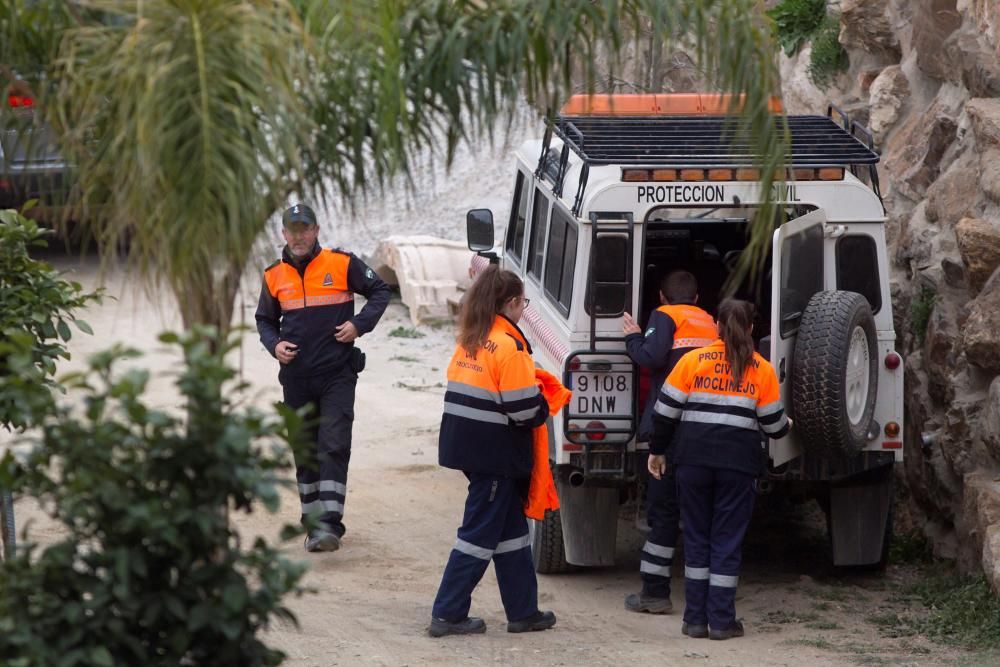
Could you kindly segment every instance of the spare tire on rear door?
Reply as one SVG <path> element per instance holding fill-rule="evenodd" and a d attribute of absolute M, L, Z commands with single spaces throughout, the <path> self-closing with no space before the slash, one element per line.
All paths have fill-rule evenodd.
<path fill-rule="evenodd" d="M 869 440 L 877 394 L 877 340 L 873 315 L 867 299 L 858 293 L 843 291 L 822 291 L 811 298 L 801 319 L 793 354 L 792 383 L 792 403 L 795 425 L 804 445 L 818 454 L 854 454 L 862 450 Z"/>

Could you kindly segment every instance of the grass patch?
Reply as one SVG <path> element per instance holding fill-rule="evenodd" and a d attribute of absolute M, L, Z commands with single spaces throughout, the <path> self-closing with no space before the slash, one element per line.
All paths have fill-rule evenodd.
<path fill-rule="evenodd" d="M 397 355 L 390 357 L 389 361 L 399 361 L 407 363 L 416 363 L 420 361 L 418 358 L 409 356 L 401 355 Z"/>
<path fill-rule="evenodd" d="M 800 638 L 798 639 L 792 639 L 782 642 L 783 644 L 790 645 L 805 646 L 825 650 L 835 650 L 836 646 L 829 641 L 822 638 Z"/>
<path fill-rule="evenodd" d="M 425 337 L 425 334 L 412 327 L 399 326 L 389 332 L 388 336 L 398 338 L 416 339 Z"/>
<path fill-rule="evenodd" d="M 911 331 L 917 339 L 920 345 L 923 345 L 928 327 L 931 314 L 932 314 L 937 298 L 936 291 L 927 286 L 923 286 L 920 291 L 911 303 L 910 312 L 910 321 Z"/>
<path fill-rule="evenodd" d="M 763 622 L 773 624 L 780 624 L 801 623 L 818 620 L 819 616 L 815 613 L 809 612 L 802 613 L 780 610 L 766 613 L 763 617 Z"/>
<path fill-rule="evenodd" d="M 880 635 L 890 638 L 908 637 L 917 634 L 919 630 L 911 620 L 899 616 L 896 612 L 890 611 L 885 611 L 869 615 L 866 619 L 867 622 L 878 627 Z"/>
<path fill-rule="evenodd" d="M 806 623 L 805 623 L 804 627 L 815 630 L 836 630 L 841 629 L 841 626 L 836 622 L 824 620 L 818 620 Z"/>
<path fill-rule="evenodd" d="M 848 54 L 839 41 L 839 21 L 830 17 L 825 19 L 820 29 L 813 35 L 808 74 L 813 83 L 823 90 L 831 85 L 838 74 L 847 70 L 849 63 Z"/>
<path fill-rule="evenodd" d="M 1000 650 L 1000 599 L 992 591 L 984 576 L 968 578 L 951 572 L 925 578 L 910 589 L 930 611 L 929 615 L 919 622 L 919 631 L 935 640 L 975 650 Z"/>
<path fill-rule="evenodd" d="M 809 592 L 813 597 L 830 602 L 846 602 L 850 601 L 854 598 L 863 598 L 857 591 L 852 592 L 845 587 L 818 587 L 810 590 Z"/>
<path fill-rule="evenodd" d="M 820 28 L 826 17 L 826 0 L 783 0 L 766 13 L 774 21 L 776 26 L 780 45 L 788 56 L 794 55 L 803 44 L 809 40 L 810 36 Z"/>
<path fill-rule="evenodd" d="M 817 611 L 828 611 L 832 609 L 832 605 L 828 602 L 819 602 L 812 605 L 813 609 Z"/>

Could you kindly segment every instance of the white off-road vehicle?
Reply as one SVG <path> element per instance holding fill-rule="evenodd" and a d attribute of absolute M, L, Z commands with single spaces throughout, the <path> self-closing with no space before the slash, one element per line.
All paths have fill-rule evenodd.
<path fill-rule="evenodd" d="M 561 376 L 573 392 L 572 403 L 550 422 L 550 456 L 562 508 L 531 526 L 535 566 L 542 574 L 614 563 L 618 518 L 634 519 L 643 528 L 646 445 L 635 439 L 649 377 L 625 354 L 622 313 L 632 313 L 642 326 L 658 304 L 658 284 L 664 273 L 683 268 L 698 277 L 701 306 L 713 313 L 746 245 L 763 199 L 757 157 L 746 144 L 734 143 L 728 98 L 718 95 L 574 96 L 548 125 L 542 140 L 527 142 L 517 151 L 512 203 L 502 248 L 494 250 L 493 215 L 488 209 L 468 212 L 469 248 L 477 252 L 474 267 L 494 260 L 523 277 L 530 302 L 521 322 L 540 366 Z M 783 403 L 796 426 L 786 438 L 761 441 L 768 462 L 759 486 L 804 492 L 817 498 L 827 514 L 834 565 L 877 565 L 885 562 L 891 531 L 892 463 L 902 460 L 903 366 L 895 345 L 884 222 L 871 134 L 831 106 L 825 115 L 786 117 L 791 133 L 787 180 L 772 190 L 783 214 L 764 271 L 747 279 L 735 295 L 755 301 L 760 315 L 754 330 L 759 349 L 779 374 Z"/>

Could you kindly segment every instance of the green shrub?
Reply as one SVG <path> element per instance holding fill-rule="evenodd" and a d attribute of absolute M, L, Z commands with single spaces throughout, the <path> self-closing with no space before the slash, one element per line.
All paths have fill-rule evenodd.
<path fill-rule="evenodd" d="M 927 286 L 923 286 L 917 296 L 913 299 L 910 309 L 911 331 L 916 337 L 921 346 L 925 339 L 931 315 L 935 305 L 937 297 L 935 290 Z"/>
<path fill-rule="evenodd" d="M 983 575 L 972 578 L 959 576 L 952 572 L 941 573 L 923 578 L 912 590 L 931 611 L 930 615 L 921 622 L 919 629 L 933 639 L 974 649 L 1000 649 L 1000 599 L 993 592 Z"/>
<path fill-rule="evenodd" d="M 782 0 L 775 7 L 766 13 L 774 20 L 780 44 L 787 56 L 791 56 L 820 28 L 826 17 L 826 0 Z"/>
<path fill-rule="evenodd" d="M 119 370 L 116 360 L 138 356 L 136 352 L 118 347 L 92 357 L 87 371 L 64 379 L 78 406 L 51 405 L 49 414 L 39 419 L 30 456 L 20 465 L 8 455 L 0 466 L 0 483 L 37 497 L 42 508 L 60 524 L 62 539 L 44 549 L 31 545 L 0 569 L 0 652 L 4 665 L 278 665 L 284 658 L 257 635 L 277 618 L 296 623 L 281 598 L 298 590 L 304 566 L 289 561 L 262 537 L 244 541 L 230 521 L 230 513 L 278 509 L 278 475 L 291 467 L 287 443 L 297 443 L 303 426 L 298 414 L 280 407 L 276 418 L 239 405 L 243 389 L 223 357 L 236 346 L 236 338 L 221 342 L 204 328 L 180 337 L 165 333 L 160 340 L 181 347 L 185 362 L 176 379 L 183 410 L 157 410 L 143 401 L 150 373 L 141 369 Z M 283 538 L 298 533 L 298 529 L 285 526 Z"/>
<path fill-rule="evenodd" d="M 839 21 L 828 17 L 823 23 L 821 29 L 812 36 L 812 47 L 808 71 L 810 79 L 820 88 L 827 88 L 839 73 L 847 70 L 849 63 L 848 54 L 839 42 Z"/>
<path fill-rule="evenodd" d="M 48 232 L 13 209 L 0 210 L 0 380 L 0 412 L 0 425 L 16 428 L 27 427 L 34 402 L 47 400 L 50 391 L 55 385 L 52 380 L 58 359 L 70 359 L 64 344 L 71 339 L 72 332 L 69 323 L 85 333 L 92 333 L 88 323 L 73 316 L 73 312 L 100 298 L 100 293 L 85 293 L 80 284 L 63 280 L 49 264 L 30 258 L 28 250 L 45 246 Z"/>

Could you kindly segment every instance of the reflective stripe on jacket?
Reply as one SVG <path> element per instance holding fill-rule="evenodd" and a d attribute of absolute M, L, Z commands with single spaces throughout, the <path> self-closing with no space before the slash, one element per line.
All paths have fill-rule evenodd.
<path fill-rule="evenodd" d="M 626 348 L 631 359 L 637 364 L 650 370 L 650 391 L 641 415 L 639 434 L 639 440 L 648 440 L 653 430 L 653 410 L 660 389 L 667 376 L 679 360 L 690 350 L 710 345 L 718 336 L 716 325 L 710 314 L 695 305 L 686 304 L 663 305 L 651 314 L 644 334 L 631 334 L 626 337 Z"/>
<path fill-rule="evenodd" d="M 662 454 L 673 440 L 672 458 L 675 465 L 699 465 L 737 470 L 757 475 L 761 469 L 761 446 L 760 429 L 771 438 L 781 438 L 788 432 L 788 421 L 783 412 L 778 380 L 772 366 L 755 351 L 741 383 L 735 382 L 730 371 L 722 341 L 717 339 L 712 345 L 688 353 L 676 365 L 661 389 L 655 408 L 653 438 L 650 445 L 651 453 Z"/>
<path fill-rule="evenodd" d="M 533 459 L 533 428 L 544 423 L 548 416 L 548 406 L 537 385 L 530 346 L 519 328 L 504 316 L 498 315 L 484 345 L 472 356 L 460 345 L 456 348 L 447 370 L 448 382 L 439 439 L 439 462 L 442 466 L 469 472 L 497 475 L 513 478 L 527 478 L 531 475 Z"/>
<path fill-rule="evenodd" d="M 290 363 L 282 365 L 279 378 L 310 376 L 340 370 L 349 362 L 353 343 L 340 343 L 335 339 L 336 327 L 348 321 L 353 322 L 360 336 L 372 330 L 380 318 L 389 302 L 390 290 L 374 271 L 354 255 L 336 250 L 322 249 L 317 245 L 304 266 L 295 267 L 286 247 L 282 259 L 266 269 L 256 315 L 257 326 L 262 344 L 274 356 L 278 341 L 288 341 L 298 346 L 298 354 Z M 356 316 L 354 310 L 354 292 L 366 297 L 367 303 Z"/>

